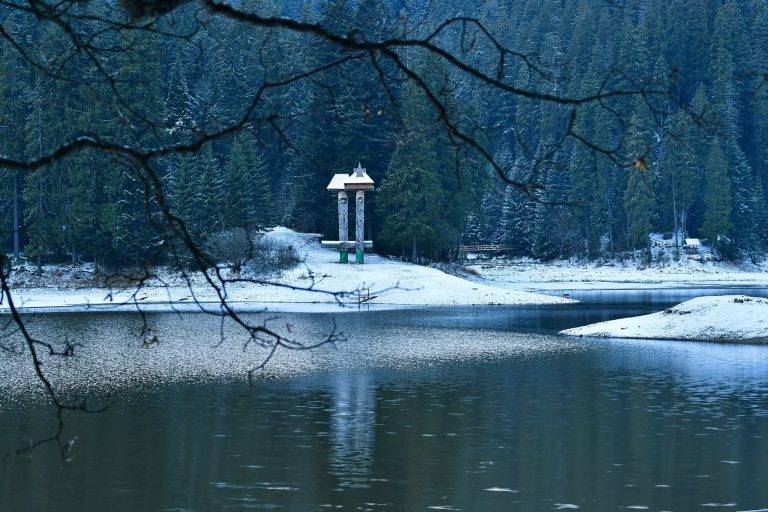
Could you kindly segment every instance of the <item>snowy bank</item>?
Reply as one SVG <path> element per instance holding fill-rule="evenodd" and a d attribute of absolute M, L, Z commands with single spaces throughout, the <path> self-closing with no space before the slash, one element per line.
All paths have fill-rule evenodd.
<path fill-rule="evenodd" d="M 471 281 L 447 274 L 437 269 L 415 265 L 374 255 L 366 255 L 366 265 L 338 264 L 338 252 L 321 247 L 316 235 L 297 233 L 285 228 L 276 228 L 265 234 L 264 239 L 279 246 L 291 246 L 303 263 L 276 275 L 262 278 L 274 284 L 258 284 L 246 282 L 226 283 L 226 295 L 231 304 L 242 309 L 285 309 L 281 304 L 311 305 L 307 309 L 315 312 L 319 304 L 335 308 L 339 302 L 354 305 L 362 304 L 376 306 L 511 305 L 564 304 L 572 301 L 562 298 L 501 288 Z M 192 287 L 179 275 L 163 269 L 154 269 L 157 278 L 147 280 L 141 289 L 90 287 L 76 289 L 63 278 L 49 287 L 31 287 L 19 284 L 13 288 L 15 302 L 27 310 L 41 308 L 57 310 L 62 308 L 85 309 L 133 309 L 138 304 L 148 310 L 195 309 L 199 303 L 215 308 L 218 302 L 215 291 L 205 283 L 202 275 L 190 275 Z M 355 292 L 342 296 L 332 294 L 339 292 Z M 0 310 L 7 309 L 7 304 L 2 302 Z"/>
<path fill-rule="evenodd" d="M 740 342 L 768 342 L 768 299 L 736 295 L 700 297 L 684 302 L 662 312 L 636 317 L 620 319 L 564 330 L 562 334 L 577 336 L 659 339 L 671 339 Z"/>
<path fill-rule="evenodd" d="M 609 259 L 588 260 L 576 258 L 544 262 L 528 258 L 508 258 L 503 256 L 491 259 L 482 259 L 476 254 L 466 264 L 467 270 L 485 282 L 507 288 L 532 291 L 548 290 L 560 292 L 595 289 L 649 289 L 699 287 L 751 287 L 768 285 L 768 258 L 754 263 L 749 261 L 733 262 L 719 260 L 711 248 L 697 240 L 686 247 L 694 250 L 678 251 L 673 240 L 655 232 L 651 237 L 651 263 L 647 261 L 643 250 L 621 259 Z"/>
<path fill-rule="evenodd" d="M 533 291 L 543 290 L 622 289 L 672 288 L 694 286 L 700 287 L 757 286 L 768 285 L 768 265 L 764 263 L 756 265 L 750 264 L 739 265 L 725 262 L 685 259 L 644 267 L 634 260 L 597 263 L 593 262 L 565 260 L 545 263 L 529 259 L 488 260 L 469 264 L 467 268 L 489 284 L 512 289 Z"/>

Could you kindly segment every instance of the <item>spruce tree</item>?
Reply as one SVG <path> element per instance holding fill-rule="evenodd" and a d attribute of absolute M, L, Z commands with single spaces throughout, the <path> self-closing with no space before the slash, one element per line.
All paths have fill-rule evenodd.
<path fill-rule="evenodd" d="M 737 256 L 748 258 L 754 258 L 759 248 L 758 232 L 760 220 L 757 201 L 754 175 L 745 157 L 739 149 L 737 156 L 737 162 L 731 173 L 731 183 L 732 205 L 731 219 L 734 250 L 738 252 Z"/>
<path fill-rule="evenodd" d="M 220 207 L 223 228 L 228 229 L 236 227 L 251 227 L 254 219 L 256 206 L 252 200 L 253 179 L 250 175 L 250 167 L 251 163 L 245 154 L 245 150 L 239 140 L 235 140 L 232 145 L 228 154 L 222 181 L 223 192 Z"/>
<path fill-rule="evenodd" d="M 208 144 L 197 157 L 196 173 L 194 181 L 194 210 L 191 215 L 192 225 L 197 236 L 203 240 L 223 228 L 221 205 L 223 200 L 219 161 L 213 152 L 212 145 Z"/>
<path fill-rule="evenodd" d="M 768 88 L 765 84 L 765 76 L 757 74 L 747 88 L 752 92 L 748 97 L 748 106 L 744 110 L 751 115 L 749 135 L 750 143 L 744 146 L 750 157 L 751 166 L 764 184 L 768 178 Z M 768 2 L 764 0 L 753 0 L 751 4 L 753 15 L 751 16 L 752 22 L 750 29 L 751 52 L 749 62 L 754 63 L 768 63 L 768 45 L 763 43 L 768 40 Z"/>
<path fill-rule="evenodd" d="M 494 241 L 500 244 L 510 246 L 509 253 L 514 256 L 523 256 L 531 253 L 531 243 L 529 239 L 533 218 L 532 214 L 534 206 L 531 199 L 515 189 L 506 188 L 500 217 Z"/>
<path fill-rule="evenodd" d="M 251 170 L 250 178 L 251 182 L 250 190 L 251 194 L 250 200 L 254 211 L 252 219 L 253 225 L 259 228 L 269 227 L 273 225 L 275 221 L 275 203 L 273 198 L 271 182 L 268 173 L 268 168 L 266 163 L 260 152 L 255 148 L 251 151 L 246 150 L 246 161 L 250 162 Z"/>
<path fill-rule="evenodd" d="M 627 217 L 627 232 L 631 249 L 646 249 L 650 251 L 650 235 L 653 225 L 655 197 L 651 174 L 648 170 L 631 169 L 624 197 L 624 206 Z"/>
<path fill-rule="evenodd" d="M 566 251 L 564 232 L 565 225 L 564 208 L 556 204 L 559 200 L 559 181 L 562 177 L 562 173 L 558 173 L 553 169 L 549 168 L 544 170 L 541 180 L 544 189 L 539 195 L 540 201 L 533 206 L 532 224 L 530 228 L 531 236 L 531 250 L 532 256 L 545 260 L 551 260 L 564 255 Z"/>
<path fill-rule="evenodd" d="M 404 87 L 403 108 L 405 131 L 395 150 L 378 194 L 377 209 L 381 220 L 380 239 L 391 250 L 410 255 L 412 260 L 417 261 L 425 250 L 430 258 L 443 244 L 449 231 L 442 203 L 444 195 L 440 182 L 437 139 L 426 131 L 430 126 L 425 123 L 427 106 L 421 92 L 415 84 L 409 83 Z"/>
<path fill-rule="evenodd" d="M 473 212 L 469 212 L 467 215 L 462 232 L 462 243 L 472 245 L 482 243 L 482 225 L 478 217 Z"/>
<path fill-rule="evenodd" d="M 378 208 L 382 223 L 379 238 L 387 247 L 404 255 L 409 255 L 412 261 L 417 262 L 424 251 L 433 251 L 443 243 L 444 222 L 439 205 L 441 192 L 437 174 L 433 169 L 417 167 L 410 159 L 405 146 L 401 144 L 395 152 L 379 191 Z"/>
<path fill-rule="evenodd" d="M 670 116 L 662 135 L 661 154 L 658 160 L 660 183 L 662 194 L 664 218 L 669 224 L 673 232 L 678 250 L 681 248 L 687 227 L 688 213 L 696 197 L 696 178 L 700 165 L 695 150 L 695 140 L 693 127 L 689 116 L 681 111 Z"/>
<path fill-rule="evenodd" d="M 223 183 L 222 212 L 222 221 L 225 228 L 237 227 L 256 228 L 263 228 L 271 223 L 273 210 L 270 184 L 266 166 L 258 151 L 254 148 L 252 143 L 244 142 L 238 139 L 232 144 L 224 171 Z"/>
<path fill-rule="evenodd" d="M 174 158 L 172 162 L 172 166 L 170 174 L 170 201 L 173 213 L 181 219 L 185 224 L 188 230 L 192 229 L 192 225 L 196 209 L 195 195 L 196 197 L 196 171 L 195 160 L 191 155 L 184 153 Z"/>
<path fill-rule="evenodd" d="M 757 217 L 757 221 L 755 230 L 760 246 L 761 251 L 765 251 L 768 240 L 768 201 L 766 201 L 766 195 L 765 190 L 761 176 L 757 175 L 754 181 L 753 192 L 754 195 L 753 200 Z"/>
<path fill-rule="evenodd" d="M 24 207 L 24 222 L 27 227 L 28 243 L 28 253 L 37 263 L 39 269 L 44 260 L 52 261 L 61 255 L 61 228 L 63 220 L 61 195 L 65 189 L 61 180 L 63 176 L 63 162 L 57 162 L 44 172 L 28 174 L 22 192 Z M 27 92 L 27 98 L 31 108 L 25 123 L 26 143 L 26 157 L 35 158 L 44 153 L 53 141 L 61 138 L 64 130 L 54 106 L 61 98 L 59 88 L 53 86 L 52 82 L 46 79 L 42 72 L 36 72 L 32 86 Z"/>
<path fill-rule="evenodd" d="M 726 255 L 730 245 L 732 226 L 731 217 L 732 207 L 730 182 L 728 176 L 728 163 L 719 139 L 715 138 L 712 142 L 710 151 L 707 157 L 705 165 L 705 183 L 706 191 L 704 199 L 705 207 L 701 229 L 701 233 L 708 241 L 710 245 Z"/>

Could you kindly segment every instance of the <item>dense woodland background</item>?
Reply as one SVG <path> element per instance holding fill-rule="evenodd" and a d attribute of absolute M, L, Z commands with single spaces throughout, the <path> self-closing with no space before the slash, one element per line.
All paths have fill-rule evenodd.
<path fill-rule="evenodd" d="M 450 140 L 422 91 L 383 60 L 379 71 L 364 59 L 353 59 L 326 72 L 267 93 L 259 109 L 267 121 L 232 138 L 206 145 L 200 153 L 165 159 L 160 169 L 171 205 L 201 243 L 222 230 L 283 225 L 336 238 L 335 197 L 324 190 L 333 173 L 350 172 L 359 160 L 377 183 L 377 191 L 367 196 L 367 230 L 379 251 L 434 260 L 451 257 L 457 245 L 492 242 L 510 245 L 512 255 L 540 258 L 617 257 L 648 248 L 649 232 L 677 232 L 707 239 L 725 259 L 753 259 L 763 255 L 768 238 L 768 0 L 512 0 L 427 2 L 358 0 L 305 1 L 272 0 L 245 2 L 246 8 L 317 22 L 344 35 L 354 28 L 371 41 L 401 33 L 428 34 L 445 18 L 457 15 L 475 16 L 507 46 L 530 56 L 533 66 L 511 57 L 504 71 L 509 82 L 531 89 L 567 96 L 585 95 L 604 88 L 632 90 L 640 85 L 670 94 L 622 97 L 579 106 L 574 128 L 590 145 L 565 135 L 570 107 L 522 98 L 467 79 L 443 61 L 415 49 L 401 54 L 450 108 L 450 118 L 482 143 L 514 179 L 532 175 L 544 186 L 537 201 L 503 184 L 480 156 Z M 95 72 L 80 55 L 67 53 L 68 41 L 57 26 L 0 6 L 0 24 L 52 69 L 79 73 L 83 81 L 64 80 L 27 62 L 6 40 L 0 40 L 0 152 L 31 159 L 83 132 L 148 146 L 187 139 L 199 131 L 225 125 L 240 116 L 254 90 L 262 83 L 343 57 L 342 50 L 310 34 L 255 28 L 196 12 L 192 3 L 163 18 L 162 30 L 191 36 L 177 39 L 142 31 L 99 35 L 101 45 L 120 47 L 109 62 L 119 96 L 105 84 L 87 80 Z M 23 175 L 0 170 L 0 227 L 4 251 L 13 251 L 13 208 L 18 205 L 21 223 L 21 251 L 28 260 L 40 262 L 92 261 L 111 268 L 169 261 L 160 228 L 152 222 L 154 205 L 145 199 L 145 187 L 126 161 L 97 152 L 80 152 L 41 171 Z M 476 28 L 460 26 L 441 35 L 438 43 L 482 69 L 493 69 L 498 55 Z M 108 2 L 84 5 L 98 15 L 116 8 Z"/>

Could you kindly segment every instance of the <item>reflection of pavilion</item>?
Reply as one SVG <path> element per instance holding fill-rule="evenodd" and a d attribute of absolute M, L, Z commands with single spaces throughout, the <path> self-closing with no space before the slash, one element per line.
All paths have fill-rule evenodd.
<path fill-rule="evenodd" d="M 354 376 L 338 376 L 331 384 L 330 450 L 329 456 L 330 472 L 339 478 L 339 486 L 344 487 L 367 487 L 372 464 L 375 430 L 375 388 L 368 377 L 360 375 Z"/>

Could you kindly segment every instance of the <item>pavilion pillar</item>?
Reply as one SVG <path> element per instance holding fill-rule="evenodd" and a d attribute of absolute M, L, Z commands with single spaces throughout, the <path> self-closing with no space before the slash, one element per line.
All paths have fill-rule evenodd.
<path fill-rule="evenodd" d="M 348 241 L 349 237 L 348 232 L 348 199 L 346 191 L 338 191 L 338 212 L 340 252 L 340 263 L 348 263 Z"/>
<path fill-rule="evenodd" d="M 339 229 L 339 241 L 322 241 L 323 245 L 338 247 L 340 252 L 340 263 L 348 263 L 348 252 L 353 247 L 349 239 L 349 207 L 348 202 L 350 198 L 349 193 L 355 191 L 355 261 L 359 264 L 364 264 L 365 241 L 364 237 L 365 231 L 364 215 L 365 203 L 365 191 L 374 189 L 374 182 L 359 163 L 351 175 L 341 174 L 335 174 L 326 189 L 337 193 Z M 373 243 L 369 242 L 369 249 Z"/>
<path fill-rule="evenodd" d="M 356 249 L 356 263 L 360 264 L 364 264 L 364 216 L 365 198 L 364 200 L 365 192 L 362 190 L 356 190 L 356 231 L 355 235 Z"/>

